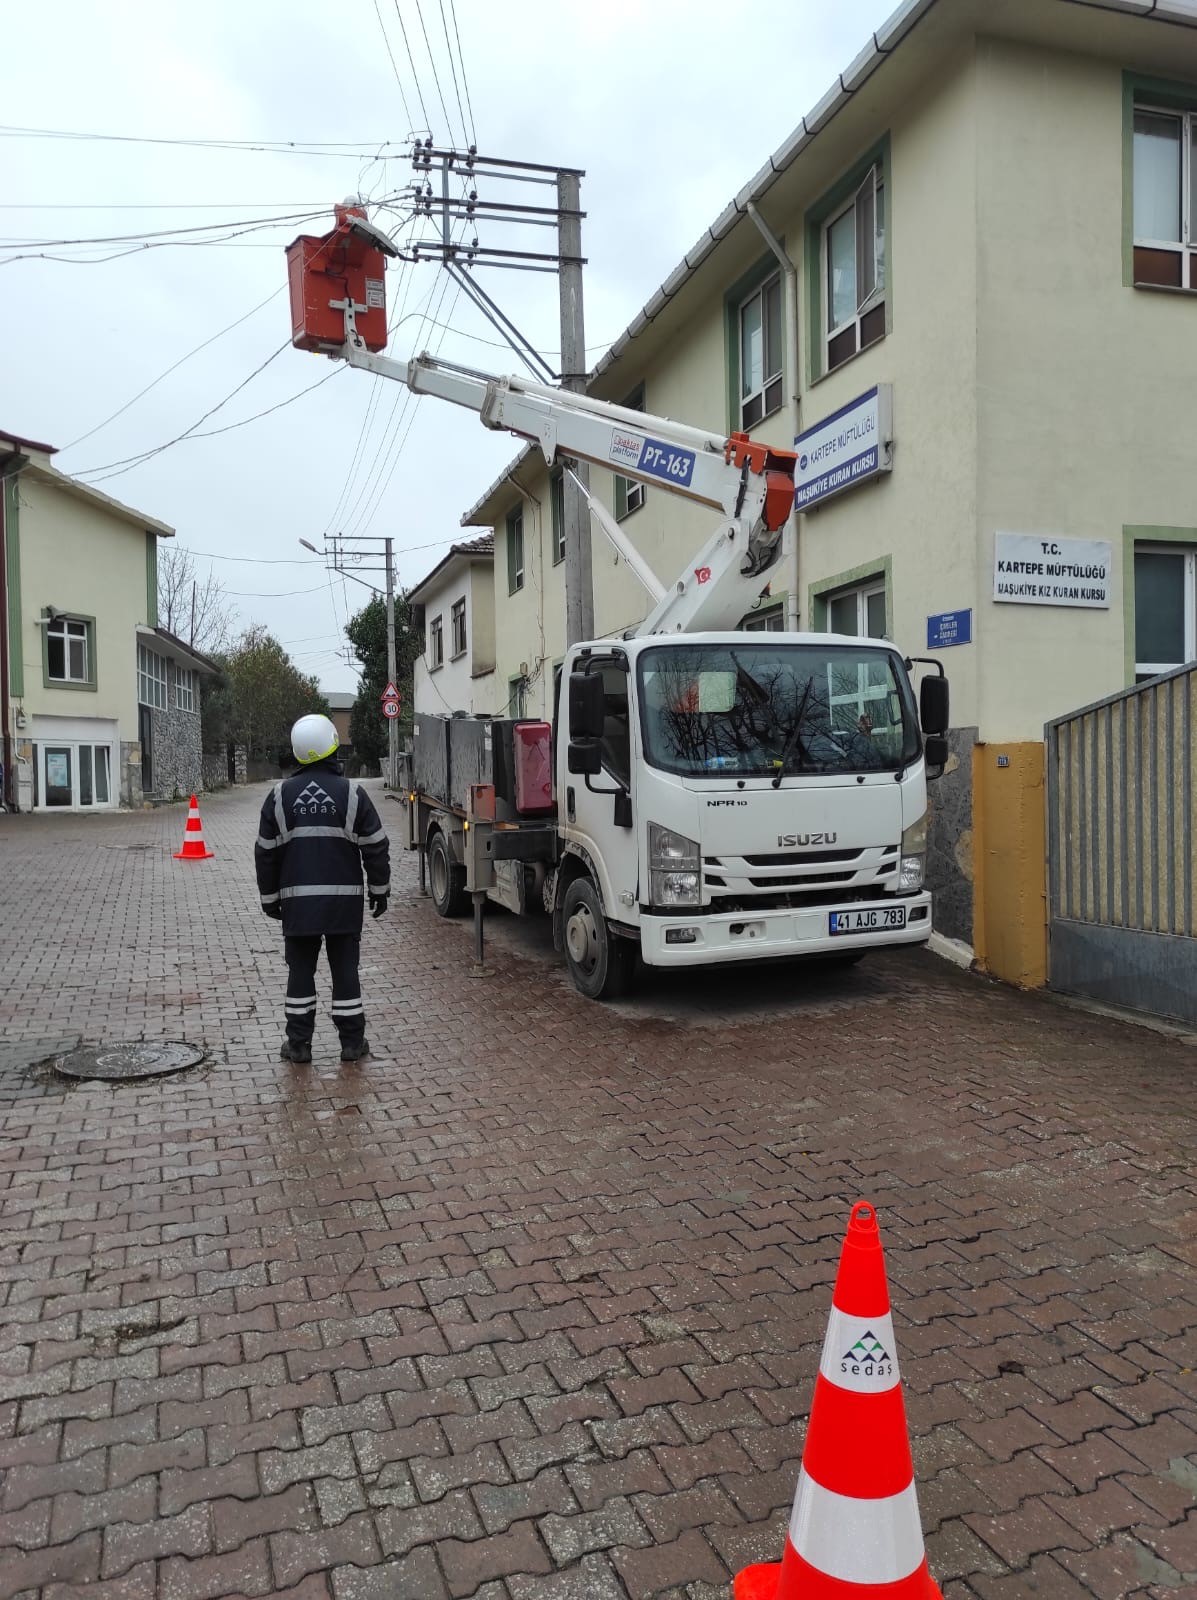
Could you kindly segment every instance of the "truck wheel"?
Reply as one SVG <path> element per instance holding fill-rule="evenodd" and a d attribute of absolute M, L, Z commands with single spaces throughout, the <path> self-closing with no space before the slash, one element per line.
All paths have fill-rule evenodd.
<path fill-rule="evenodd" d="M 566 889 L 562 912 L 565 954 L 570 975 L 580 993 L 591 999 L 617 999 L 626 994 L 630 986 L 635 964 L 635 948 L 632 942 L 613 934 L 608 926 L 596 888 L 588 878 L 580 877 L 573 880 Z"/>
<path fill-rule="evenodd" d="M 464 869 L 454 861 L 448 842 L 443 833 L 439 829 L 432 834 L 427 846 L 427 866 L 429 890 L 436 912 L 443 918 L 462 916 L 468 908 Z"/>

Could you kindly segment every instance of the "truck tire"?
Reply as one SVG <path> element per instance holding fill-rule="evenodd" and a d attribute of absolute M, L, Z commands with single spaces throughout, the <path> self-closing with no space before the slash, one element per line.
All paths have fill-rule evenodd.
<path fill-rule="evenodd" d="M 463 916 L 469 907 L 469 900 L 465 887 L 465 869 L 455 862 L 448 841 L 439 827 L 430 837 L 427 847 L 427 870 L 429 891 L 436 913 L 445 918 Z"/>
<path fill-rule="evenodd" d="M 634 971 L 636 951 L 633 943 L 613 933 L 607 923 L 596 887 L 588 877 L 577 877 L 567 886 L 563 902 L 562 917 L 566 962 L 574 985 L 583 996 L 596 1000 L 618 999 L 628 992 Z"/>

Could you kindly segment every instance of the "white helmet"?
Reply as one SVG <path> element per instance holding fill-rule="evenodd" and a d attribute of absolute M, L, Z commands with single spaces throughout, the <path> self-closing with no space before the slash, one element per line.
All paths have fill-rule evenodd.
<path fill-rule="evenodd" d="M 309 714 L 300 718 L 294 725 L 291 732 L 291 743 L 296 760 L 303 766 L 331 757 L 339 747 L 339 740 L 335 726 L 329 718 L 321 714 Z"/>

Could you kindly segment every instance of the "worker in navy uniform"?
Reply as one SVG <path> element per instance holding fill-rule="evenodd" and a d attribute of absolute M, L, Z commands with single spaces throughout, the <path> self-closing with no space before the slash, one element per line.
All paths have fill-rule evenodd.
<path fill-rule="evenodd" d="M 346 778 L 336 755 L 339 739 L 329 717 L 314 714 L 301 717 L 292 728 L 292 747 L 300 770 L 274 786 L 263 806 L 255 852 L 256 876 L 264 913 L 282 922 L 288 971 L 285 1007 L 287 1032 L 279 1056 L 294 1063 L 310 1063 L 317 1008 L 316 969 L 323 938 L 332 978 L 332 1016 L 340 1038 L 342 1062 L 354 1062 L 369 1055 L 359 977 L 360 942 L 365 895 L 376 919 L 386 911 L 389 893 L 389 843 L 374 805 L 361 783 Z"/>

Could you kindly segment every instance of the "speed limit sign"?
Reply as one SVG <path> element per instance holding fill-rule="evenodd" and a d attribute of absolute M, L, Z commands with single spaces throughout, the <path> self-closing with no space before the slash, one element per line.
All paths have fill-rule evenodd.
<path fill-rule="evenodd" d="M 401 707 L 398 698 L 393 699 L 388 699 L 384 701 L 382 707 L 384 715 L 389 719 L 397 718 L 400 714 Z"/>

